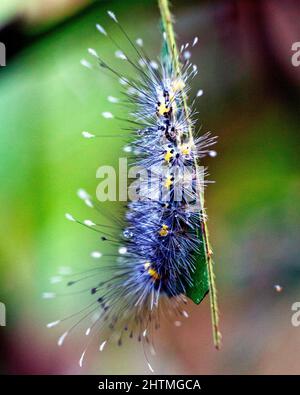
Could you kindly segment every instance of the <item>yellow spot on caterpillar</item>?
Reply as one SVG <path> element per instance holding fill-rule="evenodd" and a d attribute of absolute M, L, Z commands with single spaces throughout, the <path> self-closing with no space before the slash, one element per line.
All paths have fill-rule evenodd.
<path fill-rule="evenodd" d="M 164 156 L 165 161 L 169 163 L 170 161 L 173 157 L 173 152 L 172 154 L 170 150 L 168 150 Z"/>
<path fill-rule="evenodd" d="M 180 149 L 183 156 L 184 155 L 190 155 L 191 150 L 188 145 L 182 145 Z"/>
<path fill-rule="evenodd" d="M 164 237 L 168 235 L 169 231 L 168 232 L 169 227 L 167 225 L 163 224 L 161 229 L 159 231 L 160 236 Z"/>
<path fill-rule="evenodd" d="M 170 105 L 166 105 L 166 103 L 164 102 L 159 105 L 158 104 L 157 111 L 160 116 L 163 116 L 171 111 L 171 109 Z"/>
<path fill-rule="evenodd" d="M 153 278 L 151 279 L 156 280 L 160 279 L 160 276 L 155 269 L 151 268 L 151 264 L 150 262 L 146 262 L 144 265 L 145 270 L 147 270 L 148 274 Z"/>
<path fill-rule="evenodd" d="M 153 269 L 151 267 L 148 271 L 148 273 L 154 280 L 158 280 L 160 277 L 160 275 Z"/>
<path fill-rule="evenodd" d="M 170 187 L 173 183 L 172 178 L 172 176 L 168 176 L 166 179 L 165 184 L 164 183 L 165 188 L 170 189 Z"/>

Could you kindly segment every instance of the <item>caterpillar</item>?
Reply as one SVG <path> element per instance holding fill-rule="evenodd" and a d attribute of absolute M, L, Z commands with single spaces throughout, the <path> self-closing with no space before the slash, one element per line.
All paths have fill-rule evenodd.
<path fill-rule="evenodd" d="M 120 103 L 128 106 L 131 142 L 123 150 L 130 155 L 131 165 L 143 170 L 145 176 L 129 186 L 128 193 L 135 197 L 126 204 L 124 220 L 110 215 L 111 225 L 100 224 L 91 220 L 80 221 L 68 213 L 65 218 L 100 233 L 101 242 L 109 243 L 115 251 L 112 255 L 96 251 L 92 252 L 92 258 L 106 260 L 106 265 L 102 262 L 95 268 L 74 275 L 66 273 L 64 277 L 69 289 L 91 280 L 79 293 L 89 293 L 91 302 L 77 312 L 63 319 L 51 322 L 47 325 L 50 329 L 67 320 L 76 320 L 58 339 L 58 346 L 62 345 L 68 335 L 84 322 L 90 323 L 86 330 L 86 336 L 100 335 L 99 350 L 102 351 L 111 341 L 121 345 L 126 337 L 137 339 L 143 346 L 149 369 L 154 371 L 149 361 L 148 351 L 155 355 L 155 334 L 163 317 L 172 318 L 178 326 L 182 317 L 188 317 L 186 306 L 190 290 L 196 287 L 195 275 L 197 271 L 199 254 L 204 253 L 205 263 L 202 270 L 208 286 L 195 303 L 199 303 L 210 289 L 214 336 L 216 345 L 219 345 L 218 316 L 210 249 L 207 237 L 206 216 L 203 204 L 203 189 L 207 182 L 203 177 L 207 172 L 199 167 L 199 160 L 206 155 L 216 156 L 216 152 L 210 148 L 217 141 L 209 132 L 195 138 L 197 112 L 193 109 L 196 98 L 202 96 L 203 91 L 199 89 L 189 106 L 190 83 L 197 74 L 198 69 L 190 60 L 191 54 L 189 49 L 198 43 L 197 37 L 177 50 L 167 1 L 161 0 L 159 3 L 163 21 L 163 48 L 161 59 L 157 61 L 151 60 L 144 48 L 142 38 L 132 40 L 120 23 L 115 13 L 108 11 L 108 16 L 115 23 L 133 51 L 133 55 L 123 51 L 117 42 L 101 24 L 96 25 L 98 32 L 110 40 L 115 47 L 115 56 L 130 65 L 136 77 L 130 77 L 116 70 L 92 48 L 88 50 L 102 70 L 120 82 L 124 99 L 109 96 L 108 101 L 113 104 Z M 81 188 L 77 194 L 87 205 L 105 216 L 100 204 Z M 89 139 L 102 136 L 84 130 L 83 137 Z M 90 339 L 79 360 L 81 367 L 91 339 Z M 84 59 L 80 62 L 87 68 L 94 68 L 88 60 Z M 114 118 L 112 112 L 102 112 L 103 118 Z M 48 291 L 43 297 L 51 298 L 57 295 Z M 59 275 L 53 282 L 62 281 Z"/>

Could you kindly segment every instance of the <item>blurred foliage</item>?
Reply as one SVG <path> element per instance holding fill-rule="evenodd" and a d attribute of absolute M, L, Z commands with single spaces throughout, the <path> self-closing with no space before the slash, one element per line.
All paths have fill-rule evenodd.
<path fill-rule="evenodd" d="M 21 5 L 22 1 L 20 0 L 3 0 L 1 1 L 0 10 L 0 25 L 9 20 L 14 16 Z"/>
<path fill-rule="evenodd" d="M 19 0 L 2 0 L 0 7 L 0 25 L 9 22 L 10 19 L 17 18 L 23 18 L 29 25 L 48 26 L 55 23 L 59 20 L 65 19 L 68 16 L 74 14 L 87 5 L 93 3 L 93 0 L 25 0 L 27 1 Z"/>

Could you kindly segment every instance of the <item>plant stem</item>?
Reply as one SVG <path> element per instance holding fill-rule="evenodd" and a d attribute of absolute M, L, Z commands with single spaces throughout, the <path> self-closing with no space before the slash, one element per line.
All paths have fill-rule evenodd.
<path fill-rule="evenodd" d="M 209 283 L 210 303 L 212 323 L 213 340 L 216 348 L 219 349 L 221 344 L 221 334 L 219 330 L 219 314 L 215 281 L 212 257 L 212 250 L 209 241 L 207 225 L 205 219 L 201 220 L 201 230 L 203 235 L 205 255 L 206 259 Z M 161 15 L 163 25 L 166 36 L 165 38 L 172 57 L 173 66 L 179 78 L 181 75 L 181 64 L 179 58 L 178 50 L 176 42 L 172 16 L 170 9 L 168 0 L 158 0 L 158 3 Z M 182 90 L 182 94 L 183 108 L 186 116 L 188 127 L 188 133 L 192 145 L 194 141 L 193 136 L 193 130 L 192 123 L 190 119 L 190 113 L 187 101 L 187 96 L 184 90 Z M 199 194 L 200 208 L 200 217 L 205 218 L 204 197 L 203 188 L 200 187 L 199 168 L 196 158 L 194 161 L 195 164 L 197 181 Z"/>

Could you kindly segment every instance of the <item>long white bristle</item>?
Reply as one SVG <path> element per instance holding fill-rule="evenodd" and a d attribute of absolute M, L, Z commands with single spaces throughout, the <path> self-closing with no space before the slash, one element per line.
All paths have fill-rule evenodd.
<path fill-rule="evenodd" d="M 151 69 L 152 68 L 155 70 L 159 69 L 157 68 L 159 67 L 157 62 L 153 60 L 151 61 L 150 62 Z"/>
<path fill-rule="evenodd" d="M 84 220 L 83 222 L 86 226 L 93 227 L 91 226 L 96 226 L 96 224 L 92 221 L 88 219 L 86 220 Z"/>
<path fill-rule="evenodd" d="M 95 49 L 91 48 L 88 48 L 88 50 L 89 54 L 97 58 L 99 58 L 99 57 Z"/>
<path fill-rule="evenodd" d="M 102 112 L 102 116 L 107 119 L 112 119 L 114 117 L 112 113 L 110 112 Z"/>
<path fill-rule="evenodd" d="M 130 95 L 135 95 L 137 92 L 137 90 L 133 87 L 132 86 L 127 89 L 127 93 L 132 94 Z"/>
<path fill-rule="evenodd" d="M 59 345 L 57 346 L 62 346 L 66 337 L 67 337 L 68 333 L 68 331 L 64 333 L 59 337 L 57 344 Z"/>
<path fill-rule="evenodd" d="M 122 59 L 123 60 L 127 60 L 127 58 L 125 54 L 120 50 L 117 50 L 115 53 L 116 58 Z"/>
<path fill-rule="evenodd" d="M 119 101 L 119 99 L 113 96 L 108 96 L 107 99 L 109 102 L 114 103 L 118 103 Z"/>
<path fill-rule="evenodd" d="M 113 19 L 117 24 L 118 22 L 118 21 L 115 14 L 111 11 L 108 10 L 107 13 L 111 19 Z"/>
<path fill-rule="evenodd" d="M 143 47 L 143 39 L 141 38 L 137 38 L 136 40 L 136 44 L 141 47 Z"/>
<path fill-rule="evenodd" d="M 118 251 L 120 255 L 121 253 L 122 255 L 127 253 L 127 248 L 125 247 L 120 247 Z"/>
<path fill-rule="evenodd" d="M 85 204 L 89 207 L 92 208 L 94 207 L 92 201 L 88 198 L 84 200 Z"/>
<path fill-rule="evenodd" d="M 92 251 L 94 252 L 90 252 L 92 253 L 90 254 L 92 258 L 98 259 L 102 257 L 102 253 L 98 251 Z"/>
<path fill-rule="evenodd" d="M 107 36 L 107 32 L 106 31 L 100 24 L 96 24 L 96 27 L 99 32 L 104 35 Z"/>
<path fill-rule="evenodd" d="M 81 62 L 81 65 L 87 68 L 91 69 L 93 68 L 90 62 L 89 62 L 85 59 L 81 59 L 80 64 Z"/>
<path fill-rule="evenodd" d="M 106 340 L 102 342 L 99 348 L 99 352 L 100 350 L 102 352 L 107 342 Z"/>
<path fill-rule="evenodd" d="M 191 52 L 189 51 L 184 51 L 183 56 L 185 60 L 187 60 L 191 58 Z"/>
<path fill-rule="evenodd" d="M 83 137 L 88 139 L 96 137 L 95 136 L 95 135 L 89 132 L 85 131 L 83 131 L 82 134 Z"/>
<path fill-rule="evenodd" d="M 78 363 L 79 363 L 79 366 L 82 367 L 83 365 L 83 361 L 86 351 L 86 349 L 82 354 Z"/>
<path fill-rule="evenodd" d="M 76 222 L 75 218 L 70 214 L 68 213 L 66 213 L 65 216 L 66 219 L 73 222 Z"/>
<path fill-rule="evenodd" d="M 128 84 L 128 80 L 124 77 L 120 77 L 119 80 L 120 84 L 123 85 L 127 85 Z"/>
<path fill-rule="evenodd" d="M 87 337 L 90 333 L 91 332 L 91 328 L 87 328 L 87 329 L 85 333 L 85 334 Z"/>
<path fill-rule="evenodd" d="M 128 153 L 132 152 L 132 147 L 129 145 L 127 145 L 123 147 L 123 151 L 127 153 Z"/>
<path fill-rule="evenodd" d="M 210 157 L 216 157 L 217 156 L 217 152 L 214 150 L 210 150 L 212 151 L 208 151 L 210 152 L 208 153 Z"/>
<path fill-rule="evenodd" d="M 83 189 L 79 189 L 77 192 L 77 196 L 81 199 L 84 200 L 90 198 L 89 194 Z"/>
<path fill-rule="evenodd" d="M 187 318 L 190 316 L 188 314 L 184 309 L 183 314 L 185 318 Z"/>
<path fill-rule="evenodd" d="M 60 320 L 56 320 L 58 321 L 54 321 L 47 324 L 47 328 L 51 328 L 57 326 L 60 322 Z"/>

